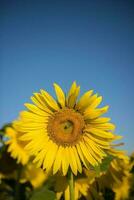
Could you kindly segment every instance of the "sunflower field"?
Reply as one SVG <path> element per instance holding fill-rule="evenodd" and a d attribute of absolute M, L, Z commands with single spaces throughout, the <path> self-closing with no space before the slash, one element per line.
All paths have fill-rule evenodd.
<path fill-rule="evenodd" d="M 26 110 L 20 111 L 18 118 L 8 124 L 3 125 L 0 130 L 0 200 L 88 200 L 134 200 L 134 153 L 128 156 L 121 141 L 122 136 L 115 134 L 115 127 L 110 118 L 103 115 L 108 112 L 109 106 L 101 107 L 102 97 L 90 90 L 78 97 L 80 93 L 80 87 L 74 81 L 66 94 L 58 84 L 54 83 L 54 87 L 56 98 L 52 97 L 46 90 L 41 89 L 38 93 L 34 93 L 31 99 L 31 103 L 25 103 Z"/>

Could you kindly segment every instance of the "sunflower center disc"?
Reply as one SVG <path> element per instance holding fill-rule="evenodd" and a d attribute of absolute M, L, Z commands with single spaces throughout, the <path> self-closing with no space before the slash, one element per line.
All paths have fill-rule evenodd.
<path fill-rule="evenodd" d="M 72 145 L 76 143 L 79 140 L 82 133 L 83 129 L 85 125 L 84 120 L 81 114 L 78 113 L 71 109 L 64 109 L 59 112 L 56 112 L 53 117 L 50 118 L 48 124 L 48 132 L 51 139 L 57 143 L 64 146 L 67 145 Z"/>

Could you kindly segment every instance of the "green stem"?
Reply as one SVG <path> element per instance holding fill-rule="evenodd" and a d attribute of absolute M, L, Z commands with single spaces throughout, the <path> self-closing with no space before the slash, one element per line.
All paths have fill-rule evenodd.
<path fill-rule="evenodd" d="M 71 170 L 69 170 L 68 175 L 69 188 L 70 194 L 70 200 L 75 200 L 74 189 L 74 176 Z"/>
<path fill-rule="evenodd" d="M 17 177 L 15 189 L 15 200 L 20 200 L 20 182 L 19 182 L 21 174 L 21 166 L 19 166 L 17 173 Z"/>

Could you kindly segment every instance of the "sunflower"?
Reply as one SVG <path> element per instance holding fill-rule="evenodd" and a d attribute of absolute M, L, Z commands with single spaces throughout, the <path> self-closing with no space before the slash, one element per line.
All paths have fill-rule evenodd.
<path fill-rule="evenodd" d="M 56 196 L 58 200 L 63 199 L 63 196 L 65 200 L 70 200 L 70 196 L 69 187 L 68 181 L 66 176 L 64 176 L 57 174 L 58 175 L 54 176 L 54 189 L 56 193 Z M 75 200 L 77 200 L 81 198 L 82 196 L 86 197 L 88 194 L 89 185 L 89 181 L 87 177 L 83 175 L 82 177 L 77 177 L 74 182 L 74 186 Z"/>
<path fill-rule="evenodd" d="M 79 171 L 81 174 L 83 165 L 87 168 L 98 165 L 107 154 L 107 150 L 111 147 L 111 142 L 118 137 L 112 133 L 115 127 L 110 121 L 110 118 L 104 117 L 99 117 L 108 111 L 108 106 L 97 108 L 102 101 L 102 97 L 95 94 L 90 90 L 83 94 L 79 100 L 77 100 L 80 90 L 80 86 L 76 86 L 78 85 L 74 81 L 66 96 L 58 84 L 54 84 L 54 87 L 57 98 L 56 100 L 46 91 L 42 89 L 39 93 L 35 93 L 31 98 L 33 104 L 27 103 L 25 105 L 28 110 L 20 112 L 20 121 L 18 125 L 20 131 L 24 133 L 21 139 L 28 142 L 25 149 L 29 151 L 30 155 L 34 156 L 35 158 L 33 162 L 37 164 L 38 167 L 41 167 L 47 171 L 52 170 L 53 174 L 57 173 L 59 170 L 63 172 L 63 176 L 67 174 L 69 167 L 76 176 Z"/>
<path fill-rule="evenodd" d="M 20 164 L 25 165 L 28 161 L 29 157 L 27 152 L 24 148 L 26 144 L 26 142 L 21 140 L 20 141 L 20 137 L 24 134 L 19 131 L 18 131 L 16 126 L 13 122 L 13 127 L 8 127 L 6 128 L 6 132 L 5 134 L 7 138 L 6 142 L 5 143 L 7 146 L 8 144 L 7 148 L 7 152 L 9 152 L 12 158 L 16 159 L 17 161 L 17 163 L 22 163 Z"/>
<path fill-rule="evenodd" d="M 112 160 L 107 171 L 105 173 L 101 173 L 101 176 L 96 179 L 94 183 L 94 187 L 96 184 L 97 183 L 99 190 L 100 191 L 105 195 L 106 191 L 104 190 L 108 189 L 114 192 L 114 198 L 115 200 L 128 199 L 131 185 L 131 180 L 132 176 L 130 173 L 132 166 L 131 164 L 128 156 L 124 154 L 120 150 L 119 157 Z M 114 149 L 114 153 L 116 152 Z"/>
<path fill-rule="evenodd" d="M 75 200 L 76 200 L 80 199 L 82 196 L 86 197 L 88 193 L 89 185 L 88 180 L 83 178 L 84 179 L 80 178 L 82 179 L 78 179 L 74 182 L 74 186 Z M 64 198 L 65 200 L 69 200 L 70 199 L 69 184 L 64 192 Z"/>
<path fill-rule="evenodd" d="M 48 176 L 48 174 L 47 174 L 40 168 L 36 168 L 35 164 L 34 164 L 30 162 L 22 169 L 22 171 L 20 181 L 21 183 L 25 183 L 25 182 L 29 181 L 34 188 L 36 188 L 41 187 L 46 180 L 47 180 Z"/>
<path fill-rule="evenodd" d="M 130 171 L 132 167 L 132 165 L 130 163 L 129 157 L 124 155 L 124 158 L 120 159 L 114 159 L 111 163 L 109 171 L 109 174 L 113 180 L 112 189 L 115 193 L 115 200 L 126 199 L 129 197 L 129 193 L 131 185 L 131 176 Z M 125 191 L 124 189 L 125 187 Z M 112 180 L 111 181 L 112 183 Z"/>

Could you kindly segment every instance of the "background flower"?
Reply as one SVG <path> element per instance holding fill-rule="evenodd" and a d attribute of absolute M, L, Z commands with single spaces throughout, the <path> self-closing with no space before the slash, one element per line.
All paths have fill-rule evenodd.
<path fill-rule="evenodd" d="M 7 141 L 5 143 L 7 146 L 8 144 L 7 151 L 10 152 L 11 156 L 18 161 L 16 162 L 19 163 L 20 163 L 24 165 L 28 162 L 29 156 L 27 152 L 24 148 L 26 144 L 26 142 L 20 140 L 20 137 L 24 134 L 20 132 L 17 129 L 15 124 L 14 123 L 13 127 L 10 127 L 6 128 L 6 133 Z"/>

